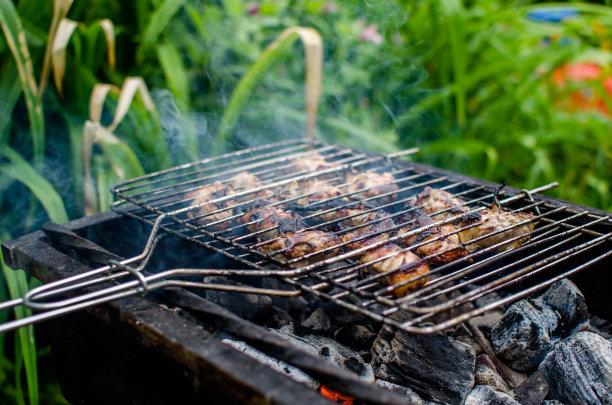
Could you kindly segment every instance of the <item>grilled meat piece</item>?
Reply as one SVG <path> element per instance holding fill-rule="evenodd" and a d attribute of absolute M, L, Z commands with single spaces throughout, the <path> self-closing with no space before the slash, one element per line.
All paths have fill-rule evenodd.
<path fill-rule="evenodd" d="M 391 231 L 395 224 L 390 218 L 383 219 L 384 215 L 380 221 L 376 221 L 369 225 L 363 226 L 349 232 L 340 235 L 343 242 L 347 243 L 347 247 L 352 250 L 358 249 L 388 240 L 391 235 Z M 371 217 L 371 221 L 375 221 L 377 219 L 375 215 Z M 371 222 L 366 220 L 364 223 Z"/>
<path fill-rule="evenodd" d="M 385 172 L 381 174 L 372 171 L 358 172 L 356 173 L 348 171 L 345 176 L 345 180 L 347 184 L 347 193 L 352 193 L 360 190 L 364 190 L 363 192 L 353 195 L 354 198 L 361 198 L 380 197 L 376 199 L 377 203 L 382 204 L 390 203 L 396 198 L 397 194 L 391 194 L 380 198 L 381 195 L 394 192 L 399 189 L 398 185 L 394 183 L 396 178 L 389 172 Z"/>
<path fill-rule="evenodd" d="M 397 231 L 400 236 L 399 243 L 405 246 L 410 246 L 434 239 L 431 243 L 424 244 L 416 248 L 416 252 L 419 256 L 427 259 L 430 264 L 435 265 L 442 265 L 467 255 L 467 250 L 460 244 L 459 237 L 456 231 L 457 227 L 451 224 L 444 224 L 431 226 L 434 221 L 420 210 L 416 210 L 398 217 L 396 222 L 406 224 Z M 429 226 L 430 227 L 421 231 L 418 230 Z M 407 235 L 402 238 L 401 235 Z"/>
<path fill-rule="evenodd" d="M 258 234 L 259 238 L 272 239 L 277 237 L 285 231 L 295 231 L 301 227 L 299 223 L 299 218 L 277 207 L 265 205 L 258 205 L 249 209 L 247 208 L 245 213 L 236 220 L 240 225 L 246 225 L 247 231 L 250 233 L 265 231 L 265 232 Z"/>
<path fill-rule="evenodd" d="M 429 279 L 428 273 L 429 267 L 426 262 L 410 251 L 406 250 L 395 244 L 387 244 L 372 250 L 361 256 L 360 260 L 360 264 L 366 264 L 370 263 L 367 268 L 374 273 L 383 273 L 395 271 L 386 276 L 386 282 L 391 286 L 395 286 L 423 275 L 423 277 L 398 287 L 394 289 L 394 294 L 398 297 L 402 297 L 407 293 L 420 287 L 426 284 Z"/>
<path fill-rule="evenodd" d="M 496 202 L 491 209 L 487 209 L 481 212 L 474 213 L 467 215 L 464 221 L 464 225 L 479 223 L 478 225 L 460 232 L 459 238 L 469 252 L 471 252 L 491 246 L 514 237 L 531 232 L 535 227 L 535 222 L 530 222 L 526 223 L 477 241 L 471 242 L 473 239 L 499 231 L 529 220 L 533 218 L 535 214 L 523 212 L 512 212 L 504 211 Z M 529 241 L 529 235 L 493 249 L 493 252 L 500 252 L 517 248 Z"/>
<path fill-rule="evenodd" d="M 469 207 L 465 206 L 465 201 L 453 196 L 452 194 L 442 190 L 427 187 L 414 199 L 407 204 L 418 207 L 426 214 L 432 216 L 436 221 L 440 221 L 465 213 L 470 210 Z M 449 209 L 447 211 L 440 213 L 438 212 Z"/>
<path fill-rule="evenodd" d="M 226 184 L 230 184 L 236 191 L 241 192 L 252 190 L 262 187 L 263 184 L 258 177 L 247 171 L 244 171 L 237 174 L 225 181 Z M 237 201 L 242 202 L 254 199 L 270 199 L 274 196 L 274 192 L 268 189 L 262 189 L 264 190 L 255 191 L 236 198 Z"/>
<path fill-rule="evenodd" d="M 290 161 L 290 167 L 282 172 L 286 174 L 296 172 L 315 172 L 333 167 L 335 165 L 325 160 L 322 155 L 315 152 L 312 152 L 300 157 L 295 158 Z"/>
<path fill-rule="evenodd" d="M 238 189 L 243 189 L 241 188 L 250 189 L 255 188 L 261 186 L 261 182 L 259 178 L 253 174 L 247 171 L 243 171 L 233 176 L 224 182 L 230 184 L 233 188 Z"/>
<path fill-rule="evenodd" d="M 192 199 L 191 206 L 198 206 L 186 214 L 189 219 L 193 219 L 195 224 L 204 225 L 219 221 L 224 221 L 205 228 L 212 231 L 221 231 L 228 228 L 232 222 L 228 220 L 233 214 L 232 210 L 233 204 L 229 199 L 217 202 L 210 202 L 225 197 L 233 193 L 232 187 L 218 181 L 201 187 L 191 192 L 184 197 L 188 200 Z"/>
<path fill-rule="evenodd" d="M 321 201 L 340 196 L 342 193 L 338 188 L 326 182 L 315 179 L 309 179 L 307 180 L 297 181 L 295 180 L 281 187 L 277 194 L 277 198 L 281 201 L 297 198 L 303 196 L 296 201 L 297 204 L 304 206 L 316 201 Z"/>
<path fill-rule="evenodd" d="M 334 248 L 332 247 L 337 246 L 342 242 L 339 237 L 331 233 L 320 230 L 309 230 L 300 232 L 286 232 L 281 236 L 259 247 L 258 250 L 267 254 L 279 251 L 273 256 L 280 260 L 285 260 L 299 258 L 309 254 L 322 251 L 331 247 L 331 250 L 317 254 L 292 264 L 293 266 L 298 267 L 317 262 L 326 258 L 332 257 L 339 251 L 339 247 Z"/>

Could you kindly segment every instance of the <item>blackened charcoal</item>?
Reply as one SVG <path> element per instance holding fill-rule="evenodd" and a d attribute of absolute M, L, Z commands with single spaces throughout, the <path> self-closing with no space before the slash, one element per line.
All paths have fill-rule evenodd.
<path fill-rule="evenodd" d="M 561 337 L 566 337 L 574 333 L 587 328 L 589 323 L 589 315 L 585 299 L 583 295 L 575 285 L 569 279 L 564 279 L 555 283 L 541 296 L 537 298 L 547 305 L 559 312 L 561 320 L 558 328 L 554 334 Z"/>
<path fill-rule="evenodd" d="M 309 315 L 300 325 L 300 332 L 305 332 L 325 335 L 330 334 L 331 323 L 329 318 L 325 312 L 320 308 L 318 308 Z"/>
<path fill-rule="evenodd" d="M 444 404 L 462 404 L 469 393 L 474 383 L 475 352 L 466 345 L 446 338 L 440 334 L 426 335 L 409 334 L 386 325 L 381 330 L 372 347 L 372 362 L 376 376 L 385 380 L 408 387 L 417 392 L 422 398 Z"/>
<path fill-rule="evenodd" d="M 534 299 L 524 299 L 510 306 L 499 323 L 495 325 L 491 331 L 491 341 L 497 355 L 504 360 L 513 368 L 520 371 L 529 371 L 537 367 L 551 349 L 556 341 L 588 326 L 588 313 L 584 297 L 573 283 L 565 279 L 553 284 L 544 294 Z"/>
<path fill-rule="evenodd" d="M 548 306 L 540 306 L 538 302 L 534 302 L 530 300 L 521 300 L 510 307 L 506 312 L 501 320 L 491 331 L 491 343 L 498 357 L 507 362 L 510 367 L 520 371 L 528 371 L 538 366 L 553 346 L 552 333 L 557 327 L 559 320 L 558 313 Z"/>
<path fill-rule="evenodd" d="M 372 345 L 377 335 L 365 326 L 352 324 L 342 327 L 334 333 L 334 338 L 343 344 L 355 350 L 363 350 L 371 348 Z"/>
<path fill-rule="evenodd" d="M 314 355 L 318 355 L 323 359 L 329 362 L 354 373 L 359 378 L 368 382 L 374 382 L 374 376 L 372 366 L 364 361 L 358 353 L 330 338 L 316 335 L 298 335 L 294 329 L 293 324 L 283 326 L 280 330 L 272 329 L 269 330 L 272 334 L 290 342 L 302 350 Z"/>
<path fill-rule="evenodd" d="M 555 399 L 567 404 L 612 404 L 612 343 L 599 335 L 589 332 L 579 332 L 558 342 L 542 363 L 539 368 L 547 379 L 550 389 L 550 398 Z"/>
<path fill-rule="evenodd" d="M 521 405 L 520 403 L 513 399 L 510 395 L 500 392 L 494 390 L 490 387 L 485 385 L 478 385 L 471 391 L 466 400 L 464 405 Z"/>
<path fill-rule="evenodd" d="M 544 375 L 541 371 L 537 371 L 532 374 L 514 390 L 516 400 L 522 405 L 540 405 L 546 397 L 549 391 L 548 383 Z"/>

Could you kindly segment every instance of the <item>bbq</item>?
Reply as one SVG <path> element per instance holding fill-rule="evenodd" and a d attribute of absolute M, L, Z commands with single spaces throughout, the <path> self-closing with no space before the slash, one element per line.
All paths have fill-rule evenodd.
<path fill-rule="evenodd" d="M 2 325 L 3 330 L 137 294 L 150 294 L 176 312 L 182 308 L 205 314 L 208 320 L 223 317 L 203 309 L 183 287 L 207 296 L 217 292 L 263 296 L 267 299 L 302 296 L 328 302 L 345 311 L 408 333 L 428 334 L 456 327 L 474 317 L 546 288 L 561 278 L 576 274 L 587 267 L 604 268 L 609 261 L 612 232 L 607 214 L 537 195 L 556 186 L 552 183 L 532 190 L 518 190 L 443 171 L 403 159 L 415 150 L 389 155 L 366 154 L 337 146 L 302 140 L 273 144 L 205 160 L 125 182 L 114 187 L 113 224 L 77 232 L 81 235 L 97 235 L 99 228 L 122 229 L 113 237 L 128 238 L 138 228 L 138 239 L 117 244 L 106 243 L 107 235 L 96 239 L 115 255 L 79 236 L 48 228 L 41 240 L 77 255 L 84 253 L 94 269 L 31 290 L 22 301 L 41 311 L 32 318 Z M 5 244 L 5 257 L 12 266 L 29 266 L 18 241 Z M 359 386 L 346 383 L 340 389 L 321 373 L 324 385 L 359 398 L 369 398 Z M 221 330 L 240 321 L 229 315 Z M 388 183 L 366 182 L 374 178 L 385 178 Z M 167 256 L 167 261 L 156 262 L 157 255 Z M 316 156 L 316 163 L 308 164 L 308 156 Z"/>

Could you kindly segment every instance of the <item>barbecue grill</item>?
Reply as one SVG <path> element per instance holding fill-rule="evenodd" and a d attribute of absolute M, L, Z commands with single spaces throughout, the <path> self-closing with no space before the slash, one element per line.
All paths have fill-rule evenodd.
<path fill-rule="evenodd" d="M 293 140 L 247 149 L 158 172 L 116 185 L 111 191 L 117 198 L 112 211 L 152 226 L 143 252 L 136 252 L 128 259 L 103 255 L 108 264 L 95 270 L 44 285 L 31 291 L 22 299 L 4 303 L 0 309 L 22 304 L 42 312 L 1 326 L 2 331 L 97 304 L 170 286 L 210 289 L 280 296 L 313 295 L 352 311 L 412 333 L 435 333 L 531 294 L 593 265 L 607 261 L 612 253 L 612 225 L 610 214 L 537 195 L 558 185 L 554 183 L 530 190 L 520 190 L 474 179 L 402 159 L 418 150 L 414 149 L 387 155 L 378 155 L 341 146 L 306 140 Z M 385 273 L 369 274 L 358 259 L 365 251 L 398 239 L 397 235 L 363 248 L 347 249 L 347 241 L 295 258 L 282 257 L 281 252 L 263 253 L 258 248 L 267 242 L 260 237 L 264 231 L 248 232 L 246 225 L 235 222 L 243 209 L 264 200 L 261 191 L 273 191 L 295 180 L 319 179 L 344 191 L 348 188 L 341 175 L 342 171 L 391 172 L 397 187 L 394 191 L 363 198 L 371 211 L 383 211 L 394 219 L 414 209 L 408 202 L 427 186 L 449 192 L 463 200 L 472 214 L 497 204 L 507 211 L 532 213 L 526 221 L 536 224 L 532 231 L 505 238 L 491 246 L 476 250 L 456 260 L 430 269 L 427 284 L 398 298 L 392 293 L 403 285 L 387 285 Z M 149 272 L 147 266 L 160 241 L 169 234 L 229 258 L 236 268 L 178 268 Z M 198 188 L 218 181 L 222 182 L 245 170 L 261 179 L 262 184 L 237 188 L 230 194 L 216 196 L 206 204 L 219 203 L 220 210 L 201 212 L 202 206 L 188 197 Z M 315 219 L 337 208 L 321 209 L 314 202 L 299 208 L 307 229 L 330 229 L 346 218 L 322 222 Z M 315 151 L 330 164 L 314 171 L 291 171 L 291 159 L 308 156 Z M 415 234 L 458 219 L 458 214 L 411 231 Z M 519 223 L 481 237 L 488 238 L 503 234 L 525 224 Z M 287 208 L 307 194 L 270 204 Z M 261 279 L 278 278 L 282 287 L 262 287 Z M 236 277 L 241 282 L 211 282 L 209 276 Z M 108 282 L 115 284 L 74 295 L 75 291 Z M 343 193 L 337 200 L 368 192 L 363 190 Z M 529 241 L 514 249 L 503 249 L 520 239 Z M 435 238 L 412 245 L 411 249 L 434 242 Z M 354 229 L 341 229 L 334 232 L 343 233 Z M 363 225 L 376 224 L 377 219 Z M 58 298 L 69 293 L 70 298 Z"/>

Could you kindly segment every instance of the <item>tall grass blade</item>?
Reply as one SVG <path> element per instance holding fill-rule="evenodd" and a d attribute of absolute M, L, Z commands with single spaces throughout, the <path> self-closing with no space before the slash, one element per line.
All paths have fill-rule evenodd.
<path fill-rule="evenodd" d="M 94 87 L 91 94 L 89 104 L 89 110 L 90 120 L 94 123 L 100 123 L 104 106 L 104 104 L 109 92 L 112 91 L 119 95 L 121 90 L 115 85 L 102 83 L 97 83 Z"/>
<path fill-rule="evenodd" d="M 465 78 L 467 67 L 467 63 L 466 59 L 467 53 L 465 42 L 466 39 L 462 27 L 465 22 L 462 17 L 462 9 L 461 0 L 444 0 L 440 2 L 441 13 L 446 22 L 450 44 L 453 77 L 456 88 L 455 94 L 456 112 L 456 117 L 459 125 L 463 127 L 466 122 L 466 87 Z"/>
<path fill-rule="evenodd" d="M 0 173 L 23 183 L 34 195 L 43 207 L 51 220 L 58 223 L 64 223 L 68 221 L 68 216 L 66 212 L 64 204 L 60 196 L 52 185 L 42 176 L 26 161 L 14 150 L 5 144 L 0 150 L 0 155 L 7 159 L 10 163 L 0 165 Z"/>
<path fill-rule="evenodd" d="M 28 390 L 29 404 L 36 405 L 39 403 L 39 390 L 37 364 L 36 348 L 33 325 L 29 325 L 16 331 L 18 337 L 15 349 L 20 355 L 15 358 L 22 358 L 24 367 Z M 15 271 L 7 267 L 3 262 L 1 252 L 0 258 L 4 275 L 11 299 L 22 297 L 28 290 L 28 285 L 24 271 Z M 30 315 L 32 311 L 22 306 L 14 307 L 15 317 L 19 319 Z M 15 376 L 20 382 L 20 373 Z"/>
<path fill-rule="evenodd" d="M 63 80 L 65 75 L 66 65 L 66 51 L 69 41 L 77 26 L 77 22 L 64 18 L 59 23 L 53 44 L 52 59 L 54 82 L 61 98 L 63 92 Z"/>
<path fill-rule="evenodd" d="M 0 25 L 4 34 L 7 44 L 15 60 L 18 70 L 25 98 L 30 124 L 31 134 L 33 141 L 34 161 L 37 166 L 43 163 L 44 156 L 44 119 L 41 98 L 38 93 L 38 90 L 34 74 L 32 62 L 26 41 L 26 34 L 24 30 L 20 19 L 11 0 L 0 0 Z"/>
<path fill-rule="evenodd" d="M 176 45 L 167 42 L 159 45 L 156 48 L 158 59 L 162 69 L 169 88 L 177 101 L 180 110 L 184 112 L 189 104 L 189 78 L 179 51 Z"/>
<path fill-rule="evenodd" d="M 255 86 L 266 72 L 273 66 L 296 39 L 300 38 L 304 44 L 306 60 L 306 90 L 307 136 L 311 139 L 314 135 L 315 124 L 322 79 L 322 64 L 323 44 L 320 36 L 317 31 L 311 28 L 299 27 L 289 27 L 273 42 L 267 47 L 258 59 L 249 69 L 241 79 L 234 90 L 222 117 L 219 126 L 216 136 L 213 142 L 213 153 L 220 153 L 227 142 L 231 131 L 250 96 Z"/>
<path fill-rule="evenodd" d="M 19 98 L 22 93 L 22 88 L 19 78 L 19 74 L 16 67 L 13 63 L 10 62 L 5 64 L 4 68 L 0 70 L 2 73 L 0 76 L 0 99 L 3 101 L 0 104 L 0 143 L 6 142 L 7 130 L 10 126 L 12 119 L 12 113 Z"/>
<path fill-rule="evenodd" d="M 108 127 L 108 129 L 111 133 L 123 119 L 127 113 L 132 102 L 136 94 L 140 94 L 143 103 L 146 110 L 151 111 L 155 111 L 155 106 L 145 83 L 141 77 L 127 77 L 125 80 L 121 89 L 117 106 L 113 121 Z"/>
<path fill-rule="evenodd" d="M 85 215 L 92 215 L 99 212 L 99 208 L 95 185 L 92 175 L 92 169 L 93 147 L 97 130 L 100 124 L 87 120 L 84 125 L 83 129 L 82 144 L 82 152 L 83 168 L 84 172 L 83 177 L 83 189 L 84 209 Z"/>
<path fill-rule="evenodd" d="M 106 41 L 107 47 L 107 57 L 109 65 L 110 71 L 114 72 L 116 64 L 115 38 L 115 32 L 114 25 L 110 19 L 103 19 L 98 22 L 104 33 Z"/>
<path fill-rule="evenodd" d="M 52 50 L 58 25 L 61 20 L 65 18 L 74 0 L 55 0 L 51 24 L 49 30 L 41 74 L 39 88 L 39 97 L 42 97 L 47 84 L 51 64 Z"/>
<path fill-rule="evenodd" d="M 171 21 L 173 16 L 181 9 L 186 2 L 186 0 L 164 0 L 158 8 L 153 12 L 147 25 L 144 30 L 137 53 L 137 61 L 142 62 L 144 59 L 147 52 L 154 48 L 161 34 Z"/>

